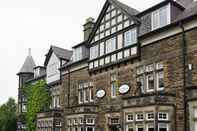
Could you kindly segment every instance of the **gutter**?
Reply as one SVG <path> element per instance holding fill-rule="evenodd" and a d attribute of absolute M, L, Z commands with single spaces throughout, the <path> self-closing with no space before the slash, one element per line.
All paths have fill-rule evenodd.
<path fill-rule="evenodd" d="M 182 40 L 181 44 L 182 52 L 182 57 L 183 73 L 183 90 L 184 96 L 183 95 L 184 99 L 183 97 L 184 105 L 184 131 L 187 131 L 187 100 L 186 96 L 187 98 L 186 91 L 186 71 L 187 55 L 187 44 L 185 32 L 185 29 L 182 22 L 180 22 L 180 25 L 179 25 L 182 31 Z"/>

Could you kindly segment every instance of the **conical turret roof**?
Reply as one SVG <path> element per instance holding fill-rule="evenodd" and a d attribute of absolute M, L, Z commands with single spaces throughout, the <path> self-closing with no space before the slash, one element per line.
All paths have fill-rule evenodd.
<path fill-rule="evenodd" d="M 23 65 L 18 74 L 23 73 L 33 73 L 34 71 L 33 72 L 35 65 L 36 67 L 36 65 L 33 58 L 31 54 L 31 49 L 29 49 L 29 53 L 25 60 L 24 64 Z"/>

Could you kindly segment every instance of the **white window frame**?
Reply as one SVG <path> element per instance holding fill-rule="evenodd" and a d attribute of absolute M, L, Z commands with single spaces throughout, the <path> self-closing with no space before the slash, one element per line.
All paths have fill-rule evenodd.
<path fill-rule="evenodd" d="M 151 74 L 147 74 L 146 77 L 146 90 L 149 94 L 149 92 L 154 92 L 155 88 L 154 90 L 154 86 L 153 84 L 153 89 L 150 89 L 149 86 L 149 76 L 152 75 L 153 79 L 154 82 L 154 73 L 149 73 Z M 154 83 L 155 85 L 155 82 Z"/>
<path fill-rule="evenodd" d="M 148 131 L 149 127 L 152 126 L 153 126 L 154 130 L 155 128 L 153 123 L 149 124 L 147 124 L 146 127 L 146 131 Z"/>
<path fill-rule="evenodd" d="M 158 120 L 163 121 L 168 121 L 169 119 L 169 113 L 167 112 L 158 112 Z M 166 119 L 160 118 L 159 115 L 161 114 L 163 114 L 161 115 L 166 114 Z"/>
<path fill-rule="evenodd" d="M 140 113 L 136 113 L 136 121 L 144 121 L 144 113 L 142 112 Z M 143 119 L 138 119 L 138 115 L 143 115 Z"/>
<path fill-rule="evenodd" d="M 163 73 L 163 82 L 164 80 L 164 72 L 162 71 L 157 71 L 156 74 L 156 78 L 157 90 L 159 91 L 164 90 L 164 85 L 163 87 L 159 87 L 159 77 L 160 73 Z"/>
<path fill-rule="evenodd" d="M 95 127 L 93 126 L 86 126 L 86 131 L 88 131 L 88 128 L 92 128 L 93 130 L 94 131 L 95 131 Z"/>
<path fill-rule="evenodd" d="M 134 125 L 128 124 L 130 125 L 126 125 L 126 131 L 129 131 L 129 128 L 132 128 L 133 130 L 134 131 Z"/>
<path fill-rule="evenodd" d="M 95 101 L 91 98 L 95 97 L 92 95 L 95 95 L 91 92 L 93 92 L 93 87 L 90 87 L 89 90 L 89 101 L 91 102 Z"/>
<path fill-rule="evenodd" d="M 137 124 L 136 127 L 136 131 L 138 131 L 138 127 L 142 127 L 144 131 L 145 131 L 145 129 L 144 125 L 141 124 Z"/>
<path fill-rule="evenodd" d="M 160 9 L 157 10 L 152 12 L 151 17 L 151 29 L 153 30 L 163 27 L 161 26 L 166 26 L 164 25 L 161 25 L 160 20 L 160 11 L 165 8 L 166 8 L 167 12 L 166 16 L 167 14 L 167 19 L 166 17 L 167 21 L 167 24 L 166 25 L 171 24 L 170 23 L 171 19 L 171 9 L 169 8 L 171 8 L 170 4 L 169 4 L 165 6 L 160 8 Z M 158 24 L 157 26 L 155 25 L 154 24 L 154 15 L 156 15 L 156 19 L 159 19 L 157 20 Z"/>
<path fill-rule="evenodd" d="M 95 123 L 95 118 L 86 118 L 86 124 L 90 125 L 94 125 Z M 93 122 L 88 122 L 88 120 L 91 120 Z"/>
<path fill-rule="evenodd" d="M 134 120 L 134 113 L 129 113 L 127 114 L 126 115 L 126 121 L 129 122 L 133 122 Z M 133 119 L 131 120 L 129 120 L 129 115 L 132 115 Z"/>
<path fill-rule="evenodd" d="M 147 113 L 146 114 L 146 120 L 151 121 L 152 121 L 156 118 L 154 116 L 155 116 L 154 112 L 149 112 Z M 153 118 L 149 119 L 151 118 L 148 118 L 149 113 L 150 114 L 152 115 L 153 114 Z"/>
<path fill-rule="evenodd" d="M 194 118 L 197 118 L 197 107 L 195 107 L 193 108 Z"/>
<path fill-rule="evenodd" d="M 100 43 L 100 49 L 99 47 L 100 52 L 99 55 L 101 56 L 105 54 L 105 43 L 103 42 Z"/>
<path fill-rule="evenodd" d="M 137 43 L 137 30 L 138 29 L 135 28 L 131 29 L 125 32 L 124 35 L 124 47 L 126 47 L 134 44 Z"/>
<path fill-rule="evenodd" d="M 167 123 L 158 123 L 158 131 L 159 131 L 160 126 L 163 124 L 165 124 L 167 129 L 167 131 L 169 131 L 169 124 Z"/>

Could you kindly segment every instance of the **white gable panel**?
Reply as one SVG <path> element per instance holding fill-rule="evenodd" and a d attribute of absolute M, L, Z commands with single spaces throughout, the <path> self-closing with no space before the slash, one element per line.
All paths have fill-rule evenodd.
<path fill-rule="evenodd" d="M 123 12 L 112 5 L 109 5 L 109 6 L 102 19 L 99 26 L 96 31 L 95 35 L 91 42 L 92 43 L 93 43 L 106 37 L 107 36 L 117 32 L 118 31 L 119 31 L 124 28 L 128 27 L 129 25 L 133 24 L 133 21 L 129 20 L 127 16 L 126 15 L 125 16 Z"/>
<path fill-rule="evenodd" d="M 59 72 L 60 65 L 60 61 L 54 53 L 53 52 L 49 60 L 46 70 L 47 74 L 47 79 L 46 77 L 47 83 L 48 84 L 55 81 L 60 80 L 60 70 Z"/>

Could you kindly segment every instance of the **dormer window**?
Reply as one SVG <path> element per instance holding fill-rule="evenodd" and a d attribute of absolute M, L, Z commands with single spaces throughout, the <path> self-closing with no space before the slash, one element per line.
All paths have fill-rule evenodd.
<path fill-rule="evenodd" d="M 160 28 L 169 24 L 170 24 L 170 4 L 168 5 L 163 7 L 153 12 L 152 13 L 152 30 L 154 30 Z"/>
<path fill-rule="evenodd" d="M 73 61 L 77 61 L 82 59 L 82 47 L 79 47 L 74 49 L 73 57 Z"/>

